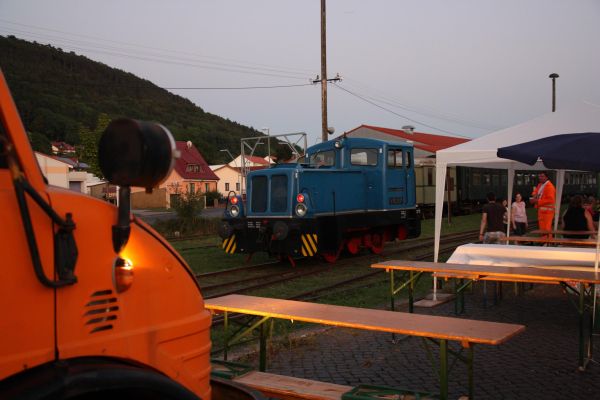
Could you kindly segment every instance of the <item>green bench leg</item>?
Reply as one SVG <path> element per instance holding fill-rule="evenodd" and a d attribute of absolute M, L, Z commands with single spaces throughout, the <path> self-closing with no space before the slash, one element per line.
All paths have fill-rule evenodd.
<path fill-rule="evenodd" d="M 439 341 L 440 351 L 440 400 L 448 400 L 448 344 L 446 338 Z"/>
<path fill-rule="evenodd" d="M 585 338 L 584 330 L 585 320 L 584 322 L 585 304 L 585 289 L 583 284 L 579 284 L 579 311 L 578 309 L 579 316 L 579 370 L 581 371 L 585 370 L 585 353 L 584 336 Z"/>
<path fill-rule="evenodd" d="M 470 343 L 468 350 L 467 356 L 467 360 L 468 380 L 469 400 L 473 400 L 474 398 L 474 386 L 473 371 L 474 349 L 474 344 Z"/>
<path fill-rule="evenodd" d="M 266 354 L 267 356 L 266 345 L 267 340 L 266 323 L 265 325 L 264 323 L 260 325 L 260 348 L 259 371 L 264 372 L 266 371 Z"/>

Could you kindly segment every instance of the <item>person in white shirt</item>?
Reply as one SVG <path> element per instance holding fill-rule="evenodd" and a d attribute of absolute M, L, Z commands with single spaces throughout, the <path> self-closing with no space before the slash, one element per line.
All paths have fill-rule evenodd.
<path fill-rule="evenodd" d="M 515 202 L 512 203 L 511 221 L 512 227 L 516 235 L 522 235 L 526 232 L 528 225 L 526 210 L 526 205 L 520 193 L 516 193 L 515 198 Z"/>

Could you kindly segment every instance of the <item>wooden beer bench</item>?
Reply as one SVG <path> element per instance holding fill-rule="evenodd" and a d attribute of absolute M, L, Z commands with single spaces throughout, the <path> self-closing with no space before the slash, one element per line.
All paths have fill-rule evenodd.
<path fill-rule="evenodd" d="M 562 266 L 516 267 L 507 266 L 442 263 L 396 260 L 392 260 L 380 263 L 372 264 L 371 268 L 385 269 L 390 275 L 390 296 L 392 311 L 394 307 L 394 297 L 401 289 L 408 288 L 409 292 L 409 310 L 413 310 L 412 299 L 412 282 L 416 281 L 423 273 L 431 273 L 441 277 L 455 278 L 470 281 L 457 289 L 457 302 L 461 300 L 464 307 L 464 290 L 470 282 L 481 281 L 493 281 L 546 284 L 560 284 L 566 290 L 576 294 L 579 298 L 577 306 L 579 317 L 579 369 L 584 370 L 591 355 L 585 356 L 585 317 L 586 309 L 593 309 L 594 293 L 594 286 L 600 283 L 600 273 L 594 272 L 592 268 L 588 271 L 566 268 Z M 593 328 L 590 322 L 588 344 L 592 342 Z M 395 276 L 396 271 L 402 271 L 399 285 Z M 572 283 L 578 284 L 579 288 L 572 287 Z M 590 312 L 590 321 L 593 316 Z"/>
<path fill-rule="evenodd" d="M 225 348 L 247 335 L 255 329 L 260 328 L 260 355 L 259 370 L 264 371 L 266 367 L 266 347 L 267 333 L 264 325 L 269 320 L 278 319 L 307 322 L 333 326 L 391 333 L 395 334 L 420 337 L 439 346 L 439 355 L 440 399 L 448 399 L 449 354 L 454 356 L 454 363 L 459 360 L 467 364 L 469 392 L 469 399 L 473 399 L 473 361 L 475 344 L 499 345 L 526 329 L 523 325 L 424 315 L 373 309 L 368 309 L 248 296 L 244 295 L 229 295 L 205 300 L 205 307 L 215 313 L 223 313 L 226 339 Z M 228 332 L 228 316 L 230 312 L 252 315 L 260 318 L 256 323 L 249 325 L 247 329 L 230 336 Z M 451 350 L 448 345 L 448 341 L 460 343 L 461 348 L 457 351 Z M 468 354 L 462 355 L 463 350 Z"/>
<path fill-rule="evenodd" d="M 509 236 L 498 240 L 509 243 L 512 242 L 516 244 L 519 243 L 530 243 L 547 244 L 551 244 L 567 246 L 577 246 L 596 247 L 596 239 L 581 239 L 567 238 L 545 237 L 521 236 Z"/>

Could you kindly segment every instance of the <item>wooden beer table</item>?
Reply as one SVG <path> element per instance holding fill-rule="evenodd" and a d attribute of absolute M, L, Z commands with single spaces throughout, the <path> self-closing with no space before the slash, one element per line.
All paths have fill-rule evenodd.
<path fill-rule="evenodd" d="M 439 345 L 439 357 L 440 397 L 446 400 L 448 395 L 449 353 L 459 360 L 467 364 L 469 387 L 469 399 L 473 399 L 473 349 L 475 344 L 498 345 L 505 342 L 525 329 L 524 325 L 472 320 L 457 318 L 424 315 L 373 309 L 368 309 L 241 295 L 234 294 L 205 300 L 205 307 L 213 312 L 223 313 L 226 341 L 225 348 L 260 327 L 260 370 L 264 371 L 266 367 L 266 331 L 264 323 L 271 319 L 279 319 L 315 323 L 333 326 L 421 337 Z M 228 315 L 232 312 L 251 315 L 261 318 L 257 322 L 244 327 L 230 337 L 228 330 L 229 326 Z M 462 346 L 457 352 L 449 348 L 448 341 L 458 342 Z M 461 354 L 463 350 L 467 351 L 466 357 Z"/>
<path fill-rule="evenodd" d="M 585 310 L 593 305 L 595 291 L 594 286 L 600 283 L 600 273 L 558 266 L 530 267 L 518 267 L 491 265 L 478 265 L 392 260 L 374 264 L 370 267 L 383 269 L 390 274 L 391 306 L 394 311 L 394 296 L 404 288 L 408 288 L 409 294 L 409 311 L 413 311 L 413 288 L 415 283 L 423 273 L 436 273 L 447 274 L 454 278 L 468 281 L 457 290 L 461 296 L 464 290 L 472 281 L 499 281 L 547 284 L 560 284 L 566 289 L 578 295 L 579 299 L 577 307 L 579 315 L 579 369 L 584 370 L 590 358 L 585 353 L 586 336 L 585 331 Z M 395 271 L 402 271 L 404 278 L 400 277 L 400 284 L 396 285 Z M 591 345 L 593 327 L 590 323 L 588 341 Z M 571 283 L 576 283 L 578 288 L 573 287 Z M 592 313 L 590 313 L 590 322 L 592 318 Z"/>

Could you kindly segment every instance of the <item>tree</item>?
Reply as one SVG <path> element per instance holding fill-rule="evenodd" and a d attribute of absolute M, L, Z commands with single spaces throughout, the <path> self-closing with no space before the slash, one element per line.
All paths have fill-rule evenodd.
<path fill-rule="evenodd" d="M 103 176 L 99 167 L 98 158 L 98 148 L 100 137 L 110 122 L 110 117 L 106 114 L 100 114 L 97 121 L 96 127 L 93 131 L 84 126 L 80 126 L 79 135 L 81 140 L 81 144 L 78 148 L 78 156 L 80 161 L 84 162 L 90 166 L 89 172 L 101 177 Z"/>

